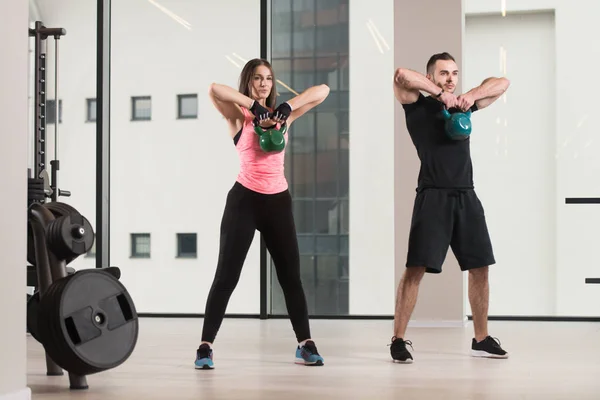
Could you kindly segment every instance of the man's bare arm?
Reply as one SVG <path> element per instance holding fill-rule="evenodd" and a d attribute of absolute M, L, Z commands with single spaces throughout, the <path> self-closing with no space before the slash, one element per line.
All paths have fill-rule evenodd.
<path fill-rule="evenodd" d="M 423 91 L 428 93 L 432 96 L 437 97 L 441 94 L 439 98 L 448 108 L 453 107 L 456 101 L 456 97 L 452 93 L 445 92 L 425 76 L 415 71 L 404 68 L 399 68 L 395 71 L 394 80 L 394 92 L 397 99 L 401 104 L 408 104 L 416 102 L 419 97 L 419 92 Z"/>
<path fill-rule="evenodd" d="M 459 107 L 465 110 L 470 108 L 475 103 L 478 109 L 482 109 L 492 104 L 506 92 L 510 85 L 510 81 L 504 77 L 499 78 L 491 77 L 484 80 L 481 85 L 474 88 L 462 95 L 458 97 Z"/>

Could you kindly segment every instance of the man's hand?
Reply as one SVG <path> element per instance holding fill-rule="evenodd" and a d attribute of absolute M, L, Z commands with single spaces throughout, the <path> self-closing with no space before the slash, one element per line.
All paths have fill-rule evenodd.
<path fill-rule="evenodd" d="M 463 111 L 464 112 L 468 111 L 473 105 L 475 102 L 473 95 L 469 93 L 465 93 L 457 97 L 457 107 Z"/>
<path fill-rule="evenodd" d="M 458 105 L 458 101 L 457 97 L 453 94 L 449 92 L 444 92 L 440 97 L 439 99 L 446 107 L 448 109 L 459 106 Z"/>

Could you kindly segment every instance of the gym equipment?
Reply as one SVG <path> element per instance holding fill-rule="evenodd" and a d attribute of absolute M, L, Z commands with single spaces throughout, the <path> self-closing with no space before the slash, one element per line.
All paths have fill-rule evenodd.
<path fill-rule="evenodd" d="M 57 158 L 58 146 L 59 109 L 58 82 L 58 45 L 60 37 L 66 35 L 66 30 L 62 28 L 46 28 L 41 21 L 36 21 L 35 28 L 29 28 L 29 36 L 35 38 L 34 77 L 35 94 L 34 121 L 35 133 L 34 150 L 35 164 L 34 177 L 28 170 L 28 187 L 31 191 L 27 194 L 31 202 L 44 202 L 45 198 L 40 200 L 41 194 L 39 190 L 43 187 L 44 197 L 50 197 L 53 201 L 57 201 L 58 196 L 70 197 L 71 193 L 58 188 L 58 172 L 61 166 Z M 54 147 L 55 159 L 50 162 L 52 169 L 50 182 L 48 177 L 46 161 L 46 112 L 47 102 L 46 93 L 47 73 L 46 60 L 46 41 L 51 35 L 54 39 L 55 47 L 55 79 L 54 96 L 55 100 Z"/>
<path fill-rule="evenodd" d="M 259 144 L 262 150 L 266 152 L 281 152 L 285 147 L 285 140 L 284 136 L 288 126 L 284 124 L 279 130 L 274 128 L 270 129 L 264 129 L 257 124 L 255 124 L 254 129 L 259 137 Z"/>
<path fill-rule="evenodd" d="M 39 301 L 39 292 L 36 292 L 31 296 L 28 295 L 27 306 L 27 316 L 26 320 L 27 326 L 27 330 L 35 340 L 40 341 L 37 327 L 38 327 Z"/>
<path fill-rule="evenodd" d="M 79 212 L 74 208 L 66 203 L 58 202 L 50 202 L 45 204 L 46 208 L 50 210 L 55 218 L 66 217 L 72 215 L 76 215 L 80 216 Z M 33 247 L 32 234 L 30 226 L 28 226 L 28 249 L 27 258 L 28 262 L 34 265 L 36 264 L 35 257 L 35 250 Z M 71 255 L 65 258 L 68 265 L 71 262 L 80 255 L 78 254 L 76 255 Z M 91 227 L 86 219 L 88 231 L 91 231 Z M 36 285 L 29 285 L 32 286 L 38 286 Z M 90 240 L 88 236 L 88 241 Z M 93 241 L 93 235 L 92 238 Z"/>
<path fill-rule="evenodd" d="M 47 226 L 47 238 L 49 247 L 51 247 L 54 254 L 61 259 L 74 258 L 84 253 L 88 250 L 92 248 L 94 239 L 91 226 L 88 220 L 80 214 L 72 214 L 70 215 L 61 217 L 54 220 Z"/>
<path fill-rule="evenodd" d="M 32 336 L 36 340 L 41 343 L 37 328 L 38 324 L 39 307 L 40 299 L 39 292 L 35 291 L 32 295 L 27 294 L 27 330 Z M 97 270 L 109 274 L 117 280 L 121 277 L 120 269 L 116 267 L 108 267 Z M 27 285 L 33 287 L 38 286 L 37 281 L 37 276 L 31 276 L 30 272 L 36 273 L 34 266 L 29 266 L 28 271 L 28 280 Z M 68 276 L 72 275 L 76 272 L 73 268 L 67 267 L 66 270 Z"/>
<path fill-rule="evenodd" d="M 93 244 L 93 230 L 85 218 L 76 211 L 65 216 L 55 217 L 50 208 L 67 208 L 65 204 L 57 203 L 40 204 L 35 202 L 28 209 L 28 218 L 36 263 L 38 290 L 28 301 L 27 327 L 33 337 L 43 345 L 46 352 L 48 375 L 62 375 L 62 369 L 69 371 L 70 389 L 84 389 L 88 387 L 85 376 L 114 368 L 127 360 L 136 346 L 139 328 L 137 314 L 133 300 L 120 280 L 120 270 L 116 268 L 86 269 L 67 274 L 66 257 L 73 259 L 89 250 Z"/>
<path fill-rule="evenodd" d="M 100 269 L 81 270 L 74 274 L 57 280 L 52 283 L 39 306 L 38 331 L 47 352 L 56 363 L 68 371 L 75 371 L 82 376 L 104 371 L 118 366 L 128 359 L 135 347 L 138 336 L 138 323 L 133 302 L 125 287 L 112 275 Z"/>
<path fill-rule="evenodd" d="M 29 29 L 29 35 L 35 38 L 35 163 L 33 172 L 28 168 L 28 234 L 27 257 L 28 285 L 37 289 L 27 301 L 27 329 L 35 339 L 43 345 L 46 353 L 47 376 L 63 376 L 63 369 L 69 372 L 70 389 L 88 389 L 86 376 L 116 367 L 126 361 L 133 352 L 137 342 L 139 328 L 137 312 L 133 300 L 120 280 L 121 271 L 116 267 L 85 269 L 76 271 L 66 265 L 92 249 L 95 237 L 91 223 L 72 206 L 58 201 L 59 196 L 70 196 L 70 192 L 59 189 L 58 184 L 59 163 L 57 159 L 58 137 L 58 39 L 67 33 L 63 28 L 46 28 L 38 21 L 33 29 Z M 56 46 L 55 85 L 55 159 L 49 163 L 52 168 L 50 180 L 46 163 L 46 58 L 42 46 L 50 35 L 54 37 Z"/>
<path fill-rule="evenodd" d="M 442 115 L 445 120 L 445 130 L 447 134 L 451 139 L 456 140 L 466 140 L 470 136 L 472 128 L 472 124 L 470 119 L 471 115 L 471 111 L 469 109 L 466 113 L 458 112 L 451 114 L 445 107 L 442 111 Z"/>

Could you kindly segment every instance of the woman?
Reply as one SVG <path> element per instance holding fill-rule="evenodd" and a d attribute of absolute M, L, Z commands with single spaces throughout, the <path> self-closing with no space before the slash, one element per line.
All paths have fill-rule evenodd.
<path fill-rule="evenodd" d="M 229 299 L 239 279 L 242 267 L 256 230 L 261 232 L 274 263 L 278 279 L 283 290 L 288 313 L 298 342 L 296 350 L 296 363 L 306 365 L 323 365 L 323 358 L 319 355 L 315 343 L 311 340 L 306 299 L 300 277 L 299 253 L 292 209 L 292 202 L 284 172 L 284 151 L 266 151 L 259 143 L 259 136 L 255 131 L 255 125 L 259 125 L 265 129 L 272 128 L 282 131 L 287 128 L 283 136 L 287 144 L 289 128 L 296 119 L 322 102 L 329 95 L 329 88 L 325 85 L 311 87 L 299 95 L 275 108 L 276 96 L 275 79 L 270 62 L 260 59 L 253 59 L 244 66 L 240 76 L 239 90 L 215 83 L 210 86 L 209 95 L 214 105 L 226 120 L 240 159 L 240 170 L 236 181 L 228 195 L 221 224 L 219 257 L 214 280 L 207 299 L 201 343 L 198 349 L 195 364 L 197 369 L 214 369 L 212 344 L 221 325 Z"/>

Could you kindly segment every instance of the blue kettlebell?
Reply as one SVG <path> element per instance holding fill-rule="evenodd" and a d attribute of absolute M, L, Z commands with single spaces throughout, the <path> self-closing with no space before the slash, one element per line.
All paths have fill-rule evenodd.
<path fill-rule="evenodd" d="M 456 140 L 466 140 L 470 136 L 472 128 L 472 124 L 470 119 L 471 115 L 471 110 L 469 110 L 465 113 L 459 112 L 451 114 L 445 107 L 442 111 L 442 114 L 445 120 L 445 130 L 447 134 L 451 139 Z"/>

